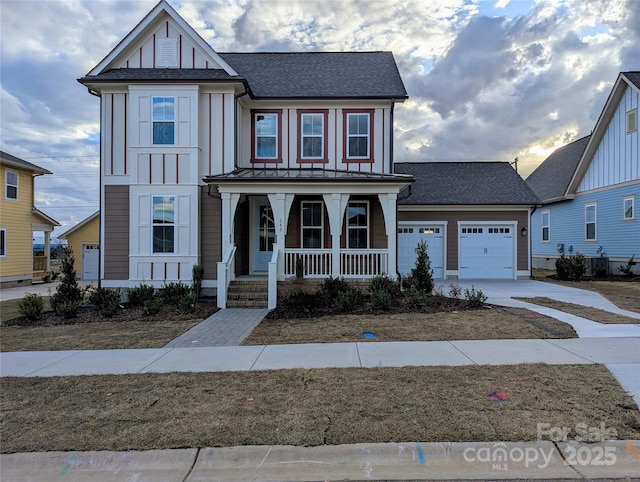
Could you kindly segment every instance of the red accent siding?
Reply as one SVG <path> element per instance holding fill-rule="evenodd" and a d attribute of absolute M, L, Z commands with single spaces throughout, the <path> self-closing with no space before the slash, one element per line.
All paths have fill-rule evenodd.
<path fill-rule="evenodd" d="M 128 115 L 127 110 L 127 100 L 128 94 L 124 94 L 124 143 L 123 147 L 124 155 L 124 172 L 125 176 L 128 172 L 127 171 L 127 119 Z"/>
<path fill-rule="evenodd" d="M 209 143 L 209 175 L 213 174 L 212 173 L 212 94 L 209 94 L 209 124 L 208 135 L 207 135 Z"/>
<path fill-rule="evenodd" d="M 156 35 L 154 32 L 153 39 L 153 68 L 156 68 Z"/>
<path fill-rule="evenodd" d="M 180 34 L 179 39 L 179 68 L 182 68 L 182 37 Z M 193 66 L 192 67 L 193 69 Z"/>
<path fill-rule="evenodd" d="M 113 175 L 114 173 L 114 151 L 113 153 L 114 147 L 114 108 L 115 94 L 111 94 L 111 116 L 110 139 L 110 174 Z"/>

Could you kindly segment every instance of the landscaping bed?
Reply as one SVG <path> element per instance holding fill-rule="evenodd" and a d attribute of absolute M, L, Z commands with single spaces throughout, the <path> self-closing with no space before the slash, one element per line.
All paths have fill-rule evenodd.
<path fill-rule="evenodd" d="M 640 439 L 640 411 L 604 366 L 527 364 L 511 366 L 422 367 L 364 369 L 360 368 L 209 373 L 185 373 L 1 379 L 2 452 L 114 450 L 145 450 L 170 448 L 251 445 L 308 445 L 398 442 L 536 441 L 538 423 L 575 429 L 577 424 L 614 429 L 618 439 Z"/>

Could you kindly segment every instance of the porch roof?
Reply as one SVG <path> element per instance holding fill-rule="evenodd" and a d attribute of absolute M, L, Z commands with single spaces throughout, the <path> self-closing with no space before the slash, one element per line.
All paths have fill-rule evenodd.
<path fill-rule="evenodd" d="M 377 183 L 408 184 L 414 182 L 413 176 L 406 174 L 371 173 L 355 171 L 309 168 L 283 169 L 266 168 L 262 169 L 235 169 L 231 172 L 218 175 L 207 176 L 202 180 L 213 185 L 250 182 L 263 183 L 283 182 L 300 183 L 315 183 L 323 181 L 334 183 Z"/>

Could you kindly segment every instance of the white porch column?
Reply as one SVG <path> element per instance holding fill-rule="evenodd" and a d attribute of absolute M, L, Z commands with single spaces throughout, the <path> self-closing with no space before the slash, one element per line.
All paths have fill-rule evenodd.
<path fill-rule="evenodd" d="M 229 246 L 235 244 L 234 233 L 234 222 L 236 209 L 240 198 L 240 193 L 221 192 L 222 210 L 222 218 L 221 222 L 222 236 L 222 255 L 226 252 Z"/>
<path fill-rule="evenodd" d="M 50 265 L 51 265 L 50 260 L 50 232 L 45 230 L 44 235 L 44 255 L 46 258 L 46 266 L 45 268 L 47 272 L 51 272 Z M 82 252 L 78 255 L 82 256 Z"/>
<path fill-rule="evenodd" d="M 345 212 L 349 199 L 349 194 L 331 193 L 333 194 L 323 194 L 324 201 L 327 208 L 332 239 L 332 277 L 338 277 L 342 274 L 340 268 L 340 240 Z"/>
<path fill-rule="evenodd" d="M 387 275 L 392 278 L 396 278 L 397 274 L 397 193 L 384 193 L 382 194 L 377 194 L 382 208 L 384 218 L 387 237 L 388 265 L 388 271 Z"/>
<path fill-rule="evenodd" d="M 294 193 L 273 193 L 267 195 L 270 203 L 274 219 L 275 231 L 276 236 L 275 243 L 280 249 L 280 253 L 278 260 L 277 275 L 278 279 L 284 279 L 284 273 L 285 269 L 284 264 L 285 258 L 284 254 L 285 244 L 285 237 L 287 232 L 288 222 L 290 211 L 295 195 Z"/>

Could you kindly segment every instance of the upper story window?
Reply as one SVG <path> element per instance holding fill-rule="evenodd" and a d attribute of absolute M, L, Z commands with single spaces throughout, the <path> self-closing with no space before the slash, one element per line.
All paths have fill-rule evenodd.
<path fill-rule="evenodd" d="M 590 204 L 585 204 L 585 241 L 593 241 L 597 240 L 597 205 L 594 203 Z"/>
<path fill-rule="evenodd" d="M 344 134 L 344 144 L 343 155 L 345 162 L 373 162 L 373 110 L 356 111 L 354 110 L 343 110 Z"/>
<path fill-rule="evenodd" d="M 347 247 L 350 249 L 369 249 L 369 203 L 365 201 L 360 201 L 358 202 L 349 202 L 347 210 L 347 231 L 348 243 Z"/>
<path fill-rule="evenodd" d="M 252 162 L 281 162 L 282 158 L 281 151 L 282 138 L 281 125 L 282 110 L 252 110 Z"/>
<path fill-rule="evenodd" d="M 637 115 L 637 108 L 631 110 L 627 112 L 626 121 L 627 121 L 626 130 L 627 134 L 632 133 L 637 131 L 637 126 L 638 122 Z"/>
<path fill-rule="evenodd" d="M 153 145 L 175 145 L 175 97 L 153 97 L 152 102 L 153 139 Z"/>
<path fill-rule="evenodd" d="M 323 248 L 323 241 L 324 237 L 323 232 L 323 203 L 320 201 L 303 201 L 301 206 L 302 216 L 301 224 L 302 244 L 302 248 Z"/>
<path fill-rule="evenodd" d="M 550 211 L 545 211 L 541 213 L 541 238 L 542 242 L 550 242 Z"/>
<path fill-rule="evenodd" d="M 298 146 L 298 159 L 303 162 L 328 162 L 327 155 L 327 135 L 328 129 L 327 124 L 328 110 L 313 111 L 309 110 L 298 110 L 298 123 L 300 131 Z"/>
<path fill-rule="evenodd" d="M 175 253 L 175 196 L 153 196 L 152 200 L 153 246 L 152 253 Z"/>
<path fill-rule="evenodd" d="M 631 220 L 635 219 L 635 196 L 628 196 L 623 198 L 623 218 L 626 222 L 626 220 Z"/>
<path fill-rule="evenodd" d="M 6 199 L 17 200 L 18 198 L 18 173 L 10 171 L 6 171 L 5 194 Z"/>

